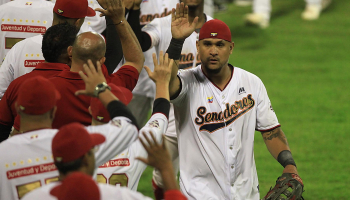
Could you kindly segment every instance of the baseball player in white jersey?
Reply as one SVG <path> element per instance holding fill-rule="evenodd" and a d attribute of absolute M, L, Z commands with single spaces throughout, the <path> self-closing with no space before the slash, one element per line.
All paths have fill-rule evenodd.
<path fill-rule="evenodd" d="M 31 1 L 23 0 L 18 0 L 9 2 L 0 6 L 0 23 L 1 27 L 0 36 L 0 58 L 1 62 L 5 57 L 8 51 L 18 42 L 26 38 L 45 33 L 46 29 L 51 26 L 53 18 L 52 17 L 52 10 L 55 5 L 51 2 L 44 0 L 35 0 Z"/>
<path fill-rule="evenodd" d="M 42 35 L 39 35 L 26 39 L 15 44 L 15 45 L 8 53 L 0 68 L 0 99 L 1 99 L 10 83 L 18 77 L 30 72 L 35 68 L 37 64 L 44 61 L 41 49 L 42 39 Z M 52 10 L 54 11 L 52 25 L 60 23 L 68 22 L 77 26 L 80 30 L 78 34 L 85 32 L 92 31 L 92 28 L 87 24 L 89 23 L 93 25 L 96 22 L 86 20 L 84 22 L 84 18 L 89 16 L 91 17 L 95 16 L 95 11 L 88 6 L 87 0 L 78 0 L 74 1 L 64 0 L 57 0 L 54 6 L 55 7 L 51 6 L 50 15 L 52 21 Z M 96 3 L 91 4 L 96 8 L 99 8 Z M 49 24 L 51 25 L 51 21 Z"/>
<path fill-rule="evenodd" d="M 199 17 L 199 21 L 198 25 L 193 33 L 185 40 L 181 53 L 179 64 L 179 68 L 181 69 L 194 67 L 201 63 L 200 59 L 197 53 L 196 44 L 199 35 L 199 31 L 202 25 L 207 21 L 211 20 L 213 18 L 203 13 L 204 5 L 204 0 L 198 0 L 196 1 L 183 1 L 185 4 L 190 6 L 189 14 L 192 20 L 198 15 Z M 142 41 L 140 41 L 143 50 L 147 49 L 147 45 L 143 45 L 143 43 L 147 43 L 147 39 L 150 41 L 149 48 L 154 46 L 158 56 L 160 51 L 165 51 L 168 47 L 171 40 L 171 16 L 164 17 L 155 19 L 151 22 L 142 28 L 143 34 Z M 177 175 L 178 167 L 178 157 L 176 136 L 175 121 L 173 110 L 171 107 L 169 117 L 169 123 L 168 128 L 166 134 L 167 145 L 170 152 L 174 163 L 174 170 Z M 153 179 L 156 190 L 163 187 L 162 180 L 158 171 L 155 171 L 154 174 Z M 158 193 L 157 191 L 155 193 L 162 194 L 161 189 Z"/>
<path fill-rule="evenodd" d="M 253 146 L 255 129 L 261 132 L 267 147 L 271 154 L 285 167 L 283 172 L 297 174 L 296 165 L 293 159 L 284 134 L 281 129 L 262 81 L 256 76 L 242 69 L 228 64 L 229 57 L 233 50 L 234 44 L 231 40 L 231 33 L 229 28 L 224 22 L 215 19 L 207 22 L 201 27 L 197 49 L 202 61 L 201 65 L 191 69 L 177 71 L 176 66 L 173 70 L 170 86 L 170 94 L 174 107 L 176 122 L 180 163 L 180 189 L 190 199 L 233 199 L 238 200 L 259 199 L 259 186 L 255 164 Z M 186 9 L 179 8 L 173 16 L 172 31 L 172 40 L 168 49 L 169 57 L 176 60 L 180 58 L 181 47 L 185 38 L 195 30 L 196 20 L 191 23 L 187 19 Z"/>
<path fill-rule="evenodd" d="M 133 91 L 133 98 L 128 106 L 133 114 L 136 118 L 139 126 L 143 126 L 147 122 L 147 118 L 151 109 L 154 98 L 155 92 L 155 86 L 151 79 L 150 80 L 145 70 L 142 70 L 139 76 L 138 82 L 136 86 Z M 171 13 L 172 8 L 175 8 L 177 3 L 179 3 L 179 0 L 149 0 L 136 2 L 130 10 L 128 18 L 129 23 L 133 16 L 139 18 L 140 25 L 143 27 L 152 21 L 153 19 L 166 16 Z M 150 48 L 150 49 L 144 52 L 145 60 L 144 64 L 152 69 L 154 68 L 152 57 L 152 55 L 155 51 L 154 48 Z M 119 70 L 117 68 L 115 71 Z"/>
<path fill-rule="evenodd" d="M 60 95 L 51 82 L 40 76 L 29 79 L 23 83 L 19 89 L 19 95 L 17 101 L 18 109 L 21 116 L 21 128 L 22 134 L 16 135 L 1 143 L 0 146 L 1 152 L 0 156 L 2 162 L 0 166 L 0 199 L 21 199 L 25 194 L 34 189 L 40 187 L 53 181 L 57 181 L 59 175 L 55 166 L 51 151 L 51 142 L 58 130 L 50 129 L 56 109 L 56 102 L 60 97 Z M 105 88 L 96 89 L 96 93 L 100 92 L 99 97 L 105 106 L 110 106 L 111 122 L 103 126 L 87 127 L 88 132 L 96 131 L 101 132 L 105 141 L 94 154 L 96 157 L 96 168 L 103 164 L 130 145 L 136 138 L 138 134 L 137 128 L 134 124 L 134 119 L 131 114 L 125 114 L 126 106 L 115 100 L 115 96 Z M 73 135 L 65 135 L 68 145 L 70 141 L 83 140 L 83 136 L 79 135 L 76 131 Z M 72 151 L 67 153 L 71 156 L 75 156 L 75 152 L 79 152 L 76 145 L 71 145 Z M 120 95 L 124 96 L 132 94 L 125 89 Z M 104 78 L 102 74 L 103 79 L 98 79 L 97 82 L 104 82 Z M 121 117 L 118 113 L 124 113 Z"/>

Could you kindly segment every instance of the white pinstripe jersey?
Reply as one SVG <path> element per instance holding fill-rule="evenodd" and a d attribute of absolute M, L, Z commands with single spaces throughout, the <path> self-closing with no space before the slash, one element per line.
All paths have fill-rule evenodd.
<path fill-rule="evenodd" d="M 182 88 L 178 97 L 172 101 L 174 108 L 178 138 L 178 144 L 180 163 L 180 188 L 188 199 L 216 199 L 259 200 L 258 178 L 255 164 L 253 147 L 255 130 L 267 130 L 280 126 L 273 110 L 265 88 L 261 80 L 256 76 L 242 69 L 234 67 L 231 79 L 222 91 L 204 75 L 200 65 L 195 68 L 184 70 L 180 70 L 178 74 L 182 83 Z"/>

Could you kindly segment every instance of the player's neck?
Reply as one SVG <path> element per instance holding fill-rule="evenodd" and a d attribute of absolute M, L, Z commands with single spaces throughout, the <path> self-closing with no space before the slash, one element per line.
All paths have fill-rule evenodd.
<path fill-rule="evenodd" d="M 205 68 L 202 68 L 204 73 L 208 78 L 208 79 L 212 82 L 221 90 L 223 90 L 226 86 L 229 81 L 230 81 L 232 74 L 232 70 L 234 69 L 227 64 L 227 66 L 223 67 L 221 71 L 219 73 L 215 74 L 210 73 L 206 72 Z"/>
<path fill-rule="evenodd" d="M 83 63 L 75 62 L 77 61 L 72 60 L 71 68 L 70 71 L 75 72 L 84 71 L 83 68 Z"/>
<path fill-rule="evenodd" d="M 52 127 L 52 121 L 48 119 L 48 120 L 41 121 L 39 122 L 24 120 L 21 119 L 20 128 L 20 133 L 24 133 L 36 130 L 45 129 L 51 129 Z"/>

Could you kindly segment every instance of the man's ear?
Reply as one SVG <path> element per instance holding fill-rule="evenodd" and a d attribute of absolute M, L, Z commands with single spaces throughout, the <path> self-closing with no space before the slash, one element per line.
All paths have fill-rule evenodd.
<path fill-rule="evenodd" d="M 55 107 L 51 109 L 50 113 L 50 117 L 52 120 L 56 117 L 55 116 L 57 110 L 57 106 L 55 106 Z"/>
<path fill-rule="evenodd" d="M 231 55 L 234 48 L 234 42 L 231 42 L 230 49 L 230 53 Z"/>
<path fill-rule="evenodd" d="M 72 51 L 73 47 L 71 46 L 70 45 L 67 49 L 67 53 L 70 59 L 72 56 Z"/>
<path fill-rule="evenodd" d="M 18 105 L 16 101 L 15 104 L 15 109 L 18 115 L 19 114 L 21 113 L 21 110 Z"/>
<path fill-rule="evenodd" d="M 89 105 L 88 110 L 90 114 L 91 115 L 92 115 L 91 106 L 90 107 Z"/>
<path fill-rule="evenodd" d="M 101 64 L 101 67 L 104 63 L 106 59 L 107 58 L 103 57 L 99 60 Z"/>

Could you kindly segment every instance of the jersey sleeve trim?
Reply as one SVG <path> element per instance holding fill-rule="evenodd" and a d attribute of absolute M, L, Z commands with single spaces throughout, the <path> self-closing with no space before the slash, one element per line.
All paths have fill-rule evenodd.
<path fill-rule="evenodd" d="M 276 125 L 271 128 L 263 129 L 256 129 L 257 131 L 264 132 L 270 131 L 281 126 L 280 124 Z"/>

